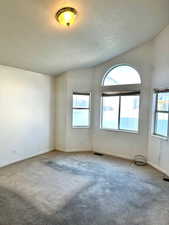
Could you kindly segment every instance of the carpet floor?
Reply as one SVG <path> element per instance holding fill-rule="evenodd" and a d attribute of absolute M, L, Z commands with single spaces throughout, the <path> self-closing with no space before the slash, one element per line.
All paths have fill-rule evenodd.
<path fill-rule="evenodd" d="M 169 225 L 169 183 L 162 181 L 163 175 L 149 166 L 142 167 L 138 167 L 129 161 L 107 156 L 97 156 L 90 153 L 66 153 L 52 152 L 0 169 L 0 225 Z"/>

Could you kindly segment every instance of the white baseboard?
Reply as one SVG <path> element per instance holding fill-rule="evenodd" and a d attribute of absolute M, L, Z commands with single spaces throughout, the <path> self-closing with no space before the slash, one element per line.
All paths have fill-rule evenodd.
<path fill-rule="evenodd" d="M 104 155 L 105 155 L 113 156 L 114 157 L 123 159 L 133 161 L 133 158 L 131 157 L 118 154 L 115 153 L 105 152 L 100 151 L 96 150 L 94 151 L 93 149 L 93 152 L 100 153 Z"/>
<path fill-rule="evenodd" d="M 168 173 L 157 165 L 153 163 L 150 161 L 146 162 L 152 167 L 166 175 L 169 176 L 169 173 Z"/>
<path fill-rule="evenodd" d="M 131 157 L 126 156 L 114 153 L 106 152 L 99 151 L 97 150 L 79 150 L 75 149 L 74 151 L 74 149 L 66 150 L 60 149 L 56 149 L 57 151 L 68 152 L 93 152 L 100 153 L 104 155 L 107 155 L 112 156 L 117 158 L 121 158 L 121 159 L 133 161 L 133 158 Z M 156 165 L 150 161 L 147 161 L 147 164 L 159 171 L 163 173 L 164 174 L 169 176 L 169 173 L 168 173 L 157 165 Z"/>
<path fill-rule="evenodd" d="M 56 148 L 56 151 L 67 152 L 67 153 L 71 152 L 69 153 L 78 152 L 90 152 L 95 153 L 93 152 L 104 154 L 102 155 L 106 155 L 113 156 L 114 157 L 123 159 L 132 161 L 133 159 L 134 158 L 130 157 L 114 153 L 106 152 L 102 152 L 97 150 L 93 150 L 85 149 L 87 150 L 82 149 L 84 150 L 80 149 L 64 149 Z"/>
<path fill-rule="evenodd" d="M 37 156 L 42 155 L 46 153 L 48 153 L 54 151 L 55 149 L 54 148 L 52 149 L 41 151 L 38 152 L 38 153 L 30 155 L 30 157 L 29 158 L 25 158 L 28 159 L 33 158 Z"/>
<path fill-rule="evenodd" d="M 66 152 L 69 153 L 70 152 L 71 153 L 76 152 L 74 153 L 79 152 L 94 152 L 91 150 L 86 150 L 82 149 L 84 150 L 80 149 L 62 149 L 56 148 L 56 151 Z"/>
<path fill-rule="evenodd" d="M 55 147 L 55 150 L 58 151 L 62 152 L 66 152 L 66 150 L 64 149 Z"/>
<path fill-rule="evenodd" d="M 128 160 L 133 161 L 134 157 L 133 158 L 131 157 L 118 154 L 115 153 L 105 152 L 100 151 L 96 150 L 82 150 L 78 149 L 77 151 L 77 149 L 73 150 L 75 149 L 65 150 L 61 149 L 57 149 L 58 151 L 67 152 L 93 152 L 100 153 L 104 155 L 108 155 L 113 157 L 120 158 L 126 160 Z M 157 165 L 156 165 L 150 161 L 147 161 L 147 164 L 159 171 L 164 174 L 169 176 L 169 173 L 168 173 Z"/>
<path fill-rule="evenodd" d="M 38 153 L 32 154 L 26 157 L 21 158 L 10 162 L 5 162 L 4 164 L 0 165 L 0 168 L 2 168 L 16 163 L 21 162 L 25 160 L 33 158 L 46 153 L 53 151 L 55 149 L 48 149 L 50 150 L 39 151 Z"/>

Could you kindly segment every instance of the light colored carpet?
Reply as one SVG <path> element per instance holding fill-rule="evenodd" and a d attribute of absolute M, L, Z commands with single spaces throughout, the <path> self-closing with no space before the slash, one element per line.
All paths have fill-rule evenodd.
<path fill-rule="evenodd" d="M 53 152 L 0 169 L 0 225 L 169 225 L 169 183 L 163 181 L 161 174 L 149 166 L 143 167 L 138 167 L 128 161 L 106 156 L 96 156 L 90 153 L 63 153 Z"/>

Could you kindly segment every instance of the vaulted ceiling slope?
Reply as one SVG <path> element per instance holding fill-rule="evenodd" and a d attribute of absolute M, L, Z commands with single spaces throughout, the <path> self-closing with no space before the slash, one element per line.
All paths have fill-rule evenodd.
<path fill-rule="evenodd" d="M 64 71 L 76 68 L 92 66 L 103 62 L 128 50 L 146 41 L 151 39 L 169 23 L 169 0 L 79 0 L 0 0 L 0 64 L 24 69 L 47 74 L 56 75 Z M 66 28 L 56 23 L 54 16 L 56 11 L 65 6 L 75 7 L 79 13 L 76 23 L 70 28 Z"/>

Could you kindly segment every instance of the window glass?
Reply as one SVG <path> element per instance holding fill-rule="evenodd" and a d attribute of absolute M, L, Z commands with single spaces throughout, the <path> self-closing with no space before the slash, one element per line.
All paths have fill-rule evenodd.
<path fill-rule="evenodd" d="M 73 127 L 88 127 L 89 125 L 89 110 L 87 109 L 82 110 L 74 109 L 73 110 Z"/>
<path fill-rule="evenodd" d="M 139 112 L 139 96 L 121 96 L 121 104 L 120 121 L 120 129 L 126 130 L 137 131 L 138 131 Z"/>
<path fill-rule="evenodd" d="M 162 92 L 158 94 L 157 105 L 157 110 L 160 111 L 169 111 L 169 92 Z"/>
<path fill-rule="evenodd" d="M 154 119 L 155 117 L 154 124 L 154 134 L 157 135 L 167 137 L 168 135 L 168 125 L 169 107 L 169 92 L 167 91 L 162 91 L 160 92 L 156 92 L 156 103 L 155 114 Z"/>
<path fill-rule="evenodd" d="M 139 121 L 139 108 L 140 96 L 138 95 L 122 96 L 118 95 L 120 96 L 103 96 L 102 105 L 102 128 L 109 129 L 123 130 L 134 131 L 138 131 Z"/>
<path fill-rule="evenodd" d="M 140 84 L 141 82 L 140 77 L 137 71 L 133 68 L 129 66 L 125 65 L 120 65 L 122 66 L 118 66 L 109 71 L 104 80 L 103 85 L 104 86 L 119 85 L 136 84 Z"/>
<path fill-rule="evenodd" d="M 168 136 L 168 113 L 161 113 L 157 112 L 156 114 L 155 129 L 155 134 L 157 134 L 163 136 Z"/>
<path fill-rule="evenodd" d="M 118 123 L 119 107 L 119 96 L 104 96 L 102 106 L 103 106 L 102 113 L 102 126 L 103 128 L 112 129 L 118 129 Z"/>
<path fill-rule="evenodd" d="M 81 94 L 77 95 L 79 94 L 74 94 L 73 97 L 73 108 L 89 108 L 89 100 L 90 96 L 88 95 L 83 95 Z"/>
<path fill-rule="evenodd" d="M 103 79 L 102 84 L 104 86 L 110 86 L 108 87 L 102 87 L 103 92 L 102 97 L 102 119 L 101 124 L 102 128 L 110 129 L 123 130 L 132 131 L 137 132 L 139 127 L 139 110 L 140 94 L 139 85 L 131 85 L 134 84 L 141 84 L 140 76 L 137 71 L 133 68 L 127 65 L 119 65 L 109 70 Z M 127 87 L 123 88 L 125 84 Z"/>
<path fill-rule="evenodd" d="M 90 93 L 74 93 L 73 96 L 72 114 L 72 125 L 74 128 L 83 127 L 81 128 L 86 127 L 88 128 L 90 124 Z"/>

